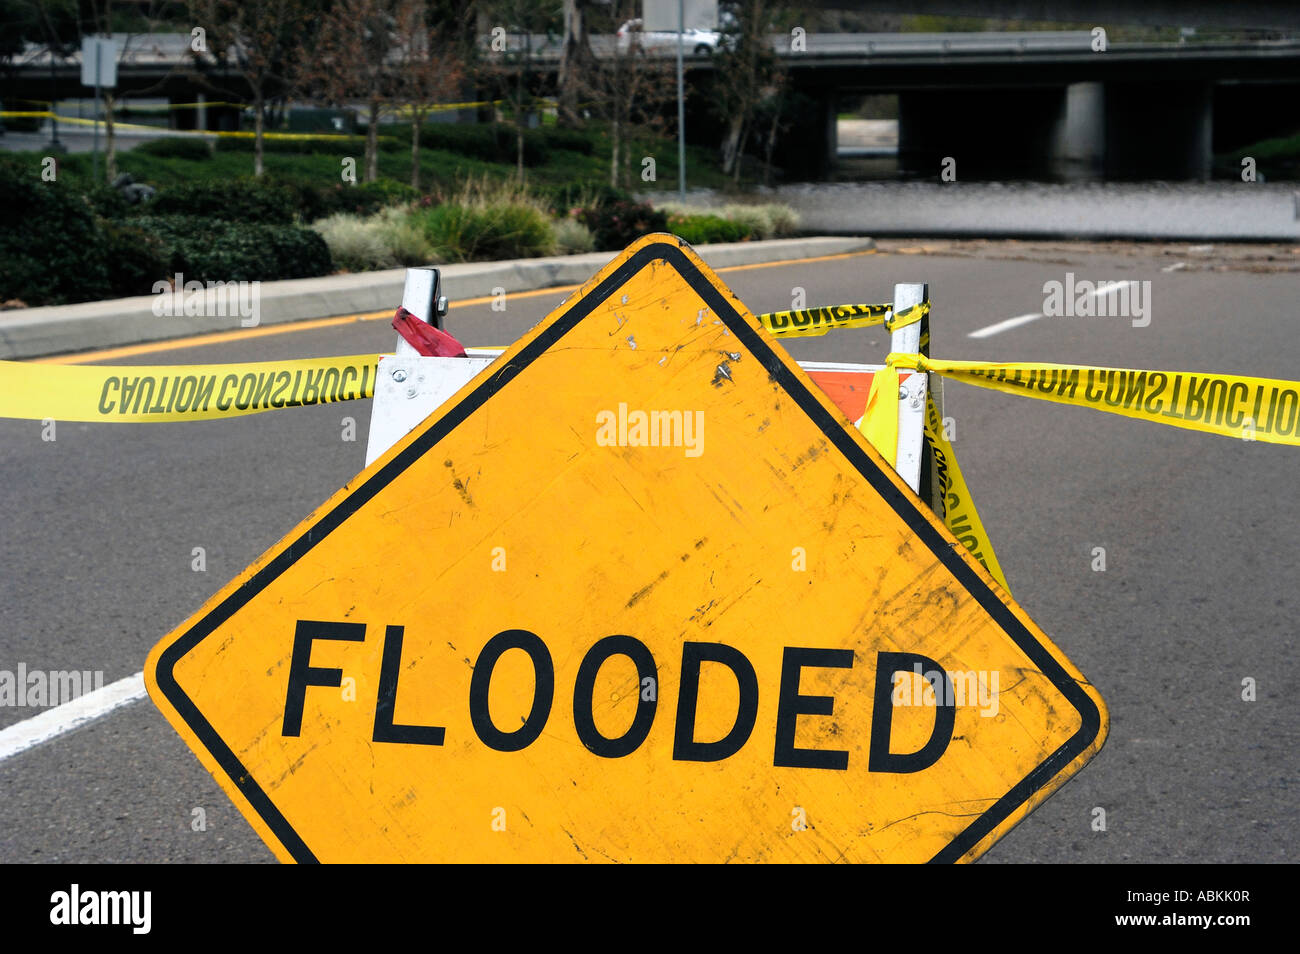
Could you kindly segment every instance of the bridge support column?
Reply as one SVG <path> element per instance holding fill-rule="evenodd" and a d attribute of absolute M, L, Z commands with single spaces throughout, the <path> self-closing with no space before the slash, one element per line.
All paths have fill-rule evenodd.
<path fill-rule="evenodd" d="M 1106 177 L 1117 179 L 1144 179 L 1207 180 L 1211 175 L 1213 98 L 1211 84 L 1204 82 L 1172 83 L 1153 82 L 1140 84 L 1108 83 L 1105 89 Z"/>
<path fill-rule="evenodd" d="M 1064 112 L 1055 145 L 1053 161 L 1055 177 L 1068 181 L 1095 180 L 1103 178 L 1105 163 L 1105 87 L 1096 81 L 1071 84 L 1066 91 Z"/>

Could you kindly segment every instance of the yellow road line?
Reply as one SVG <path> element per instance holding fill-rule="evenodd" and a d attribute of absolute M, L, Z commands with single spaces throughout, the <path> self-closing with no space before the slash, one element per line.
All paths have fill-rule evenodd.
<path fill-rule="evenodd" d="M 839 253 L 809 258 L 779 260 L 770 262 L 714 268 L 715 273 L 721 273 L 770 267 L 786 266 L 796 264 L 807 264 L 852 258 L 876 253 L 876 249 L 869 249 L 855 252 Z"/>
<path fill-rule="evenodd" d="M 256 328 L 232 330 L 90 351 L 32 359 L 31 363 L 66 365 L 116 359 L 223 343 L 230 343 L 268 336 L 340 326 L 356 322 L 391 318 L 393 310 L 284 323 Z M 875 249 L 862 251 L 717 268 L 717 273 L 839 260 L 875 253 Z M 570 292 L 580 288 L 580 283 L 506 294 L 506 301 Z M 450 304 L 451 310 L 486 304 L 496 301 L 498 297 L 489 295 L 455 301 Z"/>
<path fill-rule="evenodd" d="M 351 323 L 392 317 L 393 312 L 380 312 L 295 322 L 261 327 L 209 333 L 181 339 L 167 339 L 134 345 L 32 359 L 31 363 L 67 365 L 150 354 L 164 351 L 179 350 L 213 344 L 227 343 L 274 335 L 338 326 Z"/>

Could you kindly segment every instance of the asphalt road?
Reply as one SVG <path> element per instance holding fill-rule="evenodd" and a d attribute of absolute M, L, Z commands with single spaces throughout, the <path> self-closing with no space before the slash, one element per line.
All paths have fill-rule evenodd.
<path fill-rule="evenodd" d="M 1288 685 L 1300 682 L 1296 648 L 1300 449 L 1216 437 L 950 384 L 944 389 L 961 462 L 1017 600 L 1099 689 L 1111 709 L 1111 737 L 1098 757 L 985 855 L 986 862 L 1281 862 L 1300 857 L 1300 709 Z M 150 647 L 362 468 L 370 406 L 360 402 L 190 425 L 59 425 L 51 443 L 37 422 L 0 420 L 0 669 L 102 670 L 106 684 L 139 671 Z M 789 307 L 794 286 L 805 288 L 808 304 L 888 300 L 895 281 L 930 282 L 934 355 L 1300 377 L 1299 276 L 1292 270 L 1215 269 L 1219 253 L 1201 250 L 1193 267 L 1164 273 L 1172 258 L 1155 248 L 1064 246 L 1033 256 L 1023 244 L 927 250 L 894 242 L 881 253 L 790 265 L 726 270 L 722 277 L 754 311 Z M 271 854 L 147 699 L 0 764 L 0 861 L 271 861 Z M 395 333 L 375 320 L 233 338 L 195 348 L 171 343 L 112 363 L 203 363 L 390 351 Z M 1071 272 L 1094 281 L 1151 280 L 1152 321 L 1144 329 L 1118 318 L 1044 318 L 980 340 L 967 332 L 1043 308 L 1043 284 Z M 453 309 L 448 328 L 468 345 L 507 345 L 557 304 L 563 291 L 511 297 L 503 314 L 481 304 Z M 800 359 L 868 361 L 884 357 L 887 335 L 864 329 L 789 344 Z M 0 706 L 0 729 L 41 710 Z M 1093 571 L 1093 547 L 1106 547 L 1106 571 Z M 1242 680 L 1257 680 L 1257 700 L 1242 701 Z M 192 569 L 194 547 L 206 549 L 206 572 Z M 1105 808 L 1106 831 L 1094 831 L 1095 808 Z M 356 441 L 342 439 L 348 417 L 356 419 Z M 192 830 L 201 807 L 206 830 Z"/>

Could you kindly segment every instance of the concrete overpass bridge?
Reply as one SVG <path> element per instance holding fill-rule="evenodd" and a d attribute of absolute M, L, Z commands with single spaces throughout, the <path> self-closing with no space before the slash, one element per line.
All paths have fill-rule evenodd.
<path fill-rule="evenodd" d="M 1294 114 L 1285 107 L 1300 89 L 1300 30 L 1289 39 L 1101 44 L 1091 31 L 847 34 L 809 34 L 799 49 L 787 35 L 769 38 L 790 73 L 793 126 L 778 145 L 776 163 L 798 178 L 821 178 L 836 161 L 836 117 L 842 106 L 866 93 L 899 96 L 899 166 L 906 175 L 937 176 L 944 158 L 955 159 L 958 178 L 1047 177 L 1206 179 L 1213 152 L 1296 130 Z M 204 90 L 196 72 L 234 97 L 248 97 L 240 76 L 190 52 L 188 34 L 134 38 L 119 67 L 119 96 L 146 91 L 179 103 L 193 102 Z M 78 58 L 56 61 L 34 54 L 20 58 L 0 80 L 4 100 L 83 97 Z M 709 108 L 717 60 L 688 51 L 688 138 L 698 144 L 717 142 L 722 130 Z M 543 87 L 552 87 L 560 49 L 554 36 L 508 36 L 508 51 L 530 49 L 532 73 Z M 238 113 L 207 111 L 207 128 L 231 127 Z M 614 37 L 598 36 L 591 40 L 597 57 L 614 54 Z M 194 110 L 175 114 L 181 129 L 201 124 Z"/>
<path fill-rule="evenodd" d="M 1295 131 L 1300 121 L 1287 106 L 1300 90 L 1300 38 L 1224 43 L 1110 44 L 1098 51 L 1091 31 L 1061 33 L 840 35 L 809 36 L 806 52 L 784 55 L 794 89 L 817 105 L 813 115 L 806 115 L 799 138 L 806 173 L 817 175 L 835 159 L 835 115 L 844 99 L 868 93 L 897 94 L 899 107 L 899 165 L 905 173 L 937 176 L 944 157 L 955 158 L 959 177 L 990 178 L 1004 176 L 1201 179 L 1209 176 L 1212 152 Z"/>

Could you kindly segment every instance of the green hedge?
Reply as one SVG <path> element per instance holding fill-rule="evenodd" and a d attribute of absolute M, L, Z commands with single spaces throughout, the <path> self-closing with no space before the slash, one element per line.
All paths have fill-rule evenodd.
<path fill-rule="evenodd" d="M 200 138 L 182 137 L 167 137 L 144 142 L 134 147 L 133 151 L 158 157 L 202 161 L 210 160 L 212 156 L 212 148 L 206 140 Z"/>
<path fill-rule="evenodd" d="M 634 195 L 605 183 L 596 185 L 570 184 L 556 186 L 537 185 L 533 187 L 533 191 L 548 203 L 554 216 L 566 217 L 574 208 L 603 208 L 615 202 L 635 202 Z"/>
<path fill-rule="evenodd" d="M 365 137 L 334 137 L 298 139 L 263 138 L 264 153 L 328 155 L 363 157 L 365 153 Z M 252 136 L 220 137 L 217 142 L 218 152 L 253 153 L 255 140 Z M 401 152 L 410 148 L 410 141 L 380 133 L 377 142 L 379 151 L 388 153 Z"/>
<path fill-rule="evenodd" d="M 221 281 L 265 281 L 326 275 L 335 271 L 327 246 L 317 232 L 288 225 L 239 223 L 197 218 L 192 214 L 158 215 L 155 207 L 147 214 L 118 219 L 99 216 L 90 198 L 58 183 L 47 183 L 16 164 L 0 161 L 0 300 L 19 299 L 31 307 L 149 294 L 154 282 L 180 271 L 189 279 Z M 112 205 L 104 191 L 95 194 L 105 208 Z"/>
<path fill-rule="evenodd" d="M 167 275 L 182 271 L 187 281 L 262 281 L 314 277 L 333 273 L 334 268 L 327 246 L 319 234 L 309 229 L 271 224 L 252 224 L 193 219 L 189 216 L 150 215 L 137 217 L 130 224 L 158 241 L 163 252 Z"/>
<path fill-rule="evenodd" d="M 0 300 L 18 299 L 30 306 L 62 304 L 110 297 L 112 288 L 104 234 L 89 204 L 76 194 L 11 165 L 0 165 Z"/>
<path fill-rule="evenodd" d="M 151 202 L 135 207 L 112 208 L 112 198 L 105 196 L 102 201 L 109 206 L 108 214 L 120 214 L 126 211 L 149 216 L 183 215 L 205 220 L 287 225 L 297 222 L 309 222 L 338 213 L 370 215 L 385 207 L 415 200 L 422 194 L 408 185 L 391 179 L 353 185 L 340 182 L 324 188 L 300 182 L 286 182 L 264 176 L 260 178 L 242 178 L 226 181 L 208 180 L 161 188 Z"/>
<path fill-rule="evenodd" d="M 150 202 L 139 207 L 141 213 L 153 216 L 186 216 L 198 220 L 220 220 L 243 223 L 291 224 L 298 213 L 300 204 L 298 191 L 287 185 L 265 179 L 243 178 L 229 181 L 202 181 L 161 188 Z"/>
<path fill-rule="evenodd" d="M 648 205 L 620 199 L 602 206 L 583 209 L 577 218 L 592 232 L 598 249 L 604 251 L 621 251 L 638 238 L 648 233 L 668 231 L 666 214 Z"/>
<path fill-rule="evenodd" d="M 294 186 L 299 214 L 303 222 L 312 222 L 338 213 L 369 216 L 388 206 L 397 205 L 420 198 L 421 193 L 407 184 L 390 179 L 382 178 L 374 182 L 353 184 L 337 183 L 331 187 L 323 189 L 308 185 L 299 184 Z"/>
<path fill-rule="evenodd" d="M 685 216 L 677 215 L 668 218 L 668 230 L 694 245 L 716 242 L 737 242 L 752 238 L 752 232 L 747 225 L 710 214 Z"/>
<path fill-rule="evenodd" d="M 512 164 L 517 161 L 516 128 L 512 125 L 497 123 L 485 124 L 430 124 L 421 129 L 420 140 L 423 147 L 445 150 L 485 161 Z M 550 155 L 542 131 L 529 129 L 524 132 L 524 164 L 531 167 L 545 163 Z"/>
<path fill-rule="evenodd" d="M 109 268 L 110 292 L 106 297 L 115 298 L 137 296 L 151 293 L 155 282 L 168 276 L 166 250 L 159 238 L 131 223 L 104 221 L 102 227 L 104 236 L 103 247 Z"/>
<path fill-rule="evenodd" d="M 15 132 L 28 132 L 32 133 L 39 132 L 45 120 L 40 117 L 9 117 L 0 121 L 7 130 Z"/>
<path fill-rule="evenodd" d="M 594 155 L 596 144 L 594 137 L 589 134 L 576 130 L 567 129 L 551 126 L 545 126 L 538 130 L 544 143 L 551 149 L 572 151 L 585 155 Z"/>

